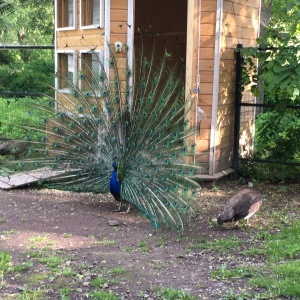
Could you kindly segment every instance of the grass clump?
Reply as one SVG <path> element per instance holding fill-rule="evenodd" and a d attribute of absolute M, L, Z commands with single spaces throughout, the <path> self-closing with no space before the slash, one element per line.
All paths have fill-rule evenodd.
<path fill-rule="evenodd" d="M 157 299 L 165 300 L 196 300 L 196 298 L 185 291 L 172 288 L 163 288 L 159 287 L 157 288 L 156 289 Z"/>
<path fill-rule="evenodd" d="M 102 241 L 99 241 L 96 243 L 102 245 L 107 246 L 112 246 L 116 244 L 115 241 L 107 239 L 103 239 Z"/>
<path fill-rule="evenodd" d="M 265 288 L 275 297 L 283 296 L 288 297 L 300 297 L 300 248 L 299 244 L 300 236 L 300 222 L 298 221 L 289 227 L 276 234 L 269 236 L 264 247 L 266 251 L 267 259 L 270 263 L 268 269 L 268 271 L 261 275 L 257 276 L 250 281 L 252 285 Z"/>
<path fill-rule="evenodd" d="M 111 292 L 107 292 L 102 290 L 96 290 L 92 292 L 92 299 L 107 300 L 120 300 L 120 297 L 115 294 Z"/>
<path fill-rule="evenodd" d="M 254 276 L 254 272 L 253 268 L 251 268 L 244 266 L 239 266 L 236 268 L 231 269 L 227 269 L 227 263 L 225 262 L 220 266 L 219 270 L 213 271 L 211 273 L 211 277 L 215 280 L 226 280 L 232 278 L 237 278 L 252 277 Z"/>
<path fill-rule="evenodd" d="M 188 248 L 195 249 L 204 250 L 206 249 L 213 250 L 220 253 L 223 253 L 231 249 L 237 249 L 241 244 L 241 240 L 234 236 L 227 239 L 215 239 L 211 241 L 208 241 L 202 238 L 197 241 L 197 243 L 191 243 Z"/>

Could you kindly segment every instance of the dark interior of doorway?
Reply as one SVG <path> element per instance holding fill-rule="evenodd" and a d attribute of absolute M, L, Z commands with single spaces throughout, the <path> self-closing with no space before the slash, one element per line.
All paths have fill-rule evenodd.
<path fill-rule="evenodd" d="M 135 37 L 134 39 L 135 49 L 140 49 L 141 43 L 143 44 L 144 52 L 147 56 L 151 55 L 154 48 L 155 52 L 155 61 L 158 65 L 166 50 L 171 55 L 171 59 L 167 61 L 170 65 L 166 66 L 171 68 L 175 65 L 178 66 L 176 70 L 184 80 L 185 76 L 186 58 L 187 19 L 187 0 L 153 0 L 149 1 L 145 0 L 135 0 Z"/>

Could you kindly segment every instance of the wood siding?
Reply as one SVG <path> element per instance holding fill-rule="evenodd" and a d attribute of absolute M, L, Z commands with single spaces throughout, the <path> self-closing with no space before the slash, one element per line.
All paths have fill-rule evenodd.
<path fill-rule="evenodd" d="M 235 63 L 234 50 L 238 44 L 242 44 L 246 47 L 251 46 L 257 46 L 256 40 L 258 36 L 259 22 L 259 0 L 250 0 L 246 1 L 232 0 L 224 0 L 223 5 L 222 30 L 220 66 L 218 112 L 215 160 L 215 173 L 231 167 L 232 163 L 233 130 L 234 122 L 234 107 L 235 85 Z M 249 142 L 252 130 L 252 124 L 254 113 L 253 108 L 247 108 L 242 112 L 241 119 L 241 130 L 245 139 Z M 247 100 L 254 101 L 254 96 L 246 92 Z"/>
<path fill-rule="evenodd" d="M 201 165 L 203 169 L 202 170 L 204 174 L 208 174 L 209 170 L 210 148 L 210 136 L 212 116 L 212 99 L 213 91 L 214 69 L 215 40 L 216 24 L 216 18 L 217 0 L 203 0 L 201 3 L 201 12 L 199 12 L 200 20 L 200 47 L 199 60 L 200 90 L 198 104 L 205 113 L 206 119 L 200 121 L 200 129 L 197 136 L 196 159 L 196 163 Z M 198 24 L 198 17 L 194 19 Z M 196 68 L 196 63 L 194 63 L 194 68 Z M 195 13 L 196 17 L 197 13 Z"/>

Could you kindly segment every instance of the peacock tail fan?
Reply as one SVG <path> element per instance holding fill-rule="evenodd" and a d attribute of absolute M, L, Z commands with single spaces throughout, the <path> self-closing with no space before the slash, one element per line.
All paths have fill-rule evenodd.
<path fill-rule="evenodd" d="M 28 148 L 27 154 L 23 158 L 14 161 L 19 167 L 28 170 L 42 168 L 56 171 L 56 176 L 45 180 L 41 179 L 40 183 L 52 188 L 83 192 L 108 193 L 113 161 L 118 165 L 117 178 L 121 185 L 121 197 L 137 208 L 158 227 L 164 225 L 183 230 L 183 222 L 192 211 L 192 201 L 199 186 L 190 178 L 201 171 L 200 167 L 188 164 L 193 160 L 195 144 L 191 143 L 196 133 L 196 126 L 190 122 L 190 115 L 194 105 L 190 99 L 185 97 L 184 84 L 175 62 L 173 68 L 166 67 L 171 55 L 166 51 L 157 65 L 154 50 L 149 58 L 144 57 L 142 50 L 135 52 L 134 64 L 131 68 L 126 57 L 119 58 L 111 52 L 109 62 L 105 62 L 100 55 L 93 55 L 91 59 L 85 59 L 85 55 L 78 57 L 81 68 L 76 80 L 57 74 L 57 86 L 54 97 L 46 96 L 39 102 L 32 105 L 26 115 L 38 120 L 33 126 L 28 122 L 22 126 Z M 98 66 L 95 72 L 95 62 Z"/>

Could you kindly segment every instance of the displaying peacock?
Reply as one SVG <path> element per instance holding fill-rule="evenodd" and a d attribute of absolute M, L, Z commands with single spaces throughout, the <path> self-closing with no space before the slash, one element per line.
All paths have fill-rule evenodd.
<path fill-rule="evenodd" d="M 46 101 L 32 105 L 26 116 L 40 121 L 34 126 L 24 124 L 23 129 L 28 142 L 27 153 L 22 160 L 14 161 L 25 170 L 44 167 L 59 170 L 56 177 L 41 183 L 51 188 L 82 192 L 111 193 L 120 204 L 121 210 L 122 200 L 137 208 L 158 227 L 162 225 L 167 225 L 182 231 L 184 222 L 192 212 L 191 203 L 199 186 L 190 178 L 201 171 L 200 167 L 191 164 L 195 148 L 194 140 L 197 127 L 190 122 L 192 108 L 194 111 L 194 105 L 191 100 L 186 98 L 184 90 L 184 83 L 175 62 L 172 70 L 166 66 L 171 57 L 166 50 L 157 65 L 154 52 L 148 59 L 144 57 L 143 51 L 136 51 L 133 67 L 129 66 L 128 59 L 119 59 L 111 51 L 108 65 L 98 56 L 98 71 L 94 72 L 94 64 L 80 56 L 81 71 L 78 73 L 76 82 L 57 73 L 57 78 L 61 88 L 55 89 L 56 97 L 48 97 Z"/>

